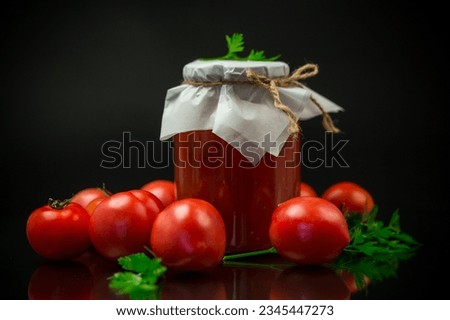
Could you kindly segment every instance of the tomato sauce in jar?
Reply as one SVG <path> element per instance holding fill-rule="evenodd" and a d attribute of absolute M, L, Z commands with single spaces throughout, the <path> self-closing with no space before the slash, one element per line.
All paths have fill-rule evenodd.
<path fill-rule="evenodd" d="M 300 139 L 297 121 L 306 120 L 321 114 L 327 130 L 337 131 L 327 113 L 339 111 L 343 109 L 299 83 L 318 73 L 317 65 L 307 64 L 289 74 L 289 66 L 283 61 L 260 61 L 204 60 L 199 59 L 186 64 L 183 69 L 183 81 L 181 85 L 168 89 L 166 96 L 160 136 L 161 140 L 173 139 L 174 155 L 174 177 L 176 185 L 177 198 L 201 198 L 215 206 L 223 217 L 227 234 L 227 253 L 237 253 L 271 248 L 269 233 L 272 214 L 278 204 L 299 195 L 300 169 Z"/>
<path fill-rule="evenodd" d="M 242 153 L 231 144 L 225 141 L 209 130 L 196 130 L 176 134 L 173 138 L 175 170 L 174 174 L 178 199 L 193 197 L 203 199 L 214 205 L 223 217 L 227 234 L 227 253 L 236 253 L 270 248 L 269 230 L 272 214 L 277 205 L 299 194 L 300 168 L 300 138 L 289 138 L 285 143 L 279 155 L 275 156 L 267 152 L 255 166 Z"/>

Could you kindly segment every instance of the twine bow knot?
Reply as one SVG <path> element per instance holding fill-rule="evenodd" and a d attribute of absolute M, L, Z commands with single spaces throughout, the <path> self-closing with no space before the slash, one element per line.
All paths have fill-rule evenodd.
<path fill-rule="evenodd" d="M 300 81 L 305 80 L 318 74 L 318 66 L 315 64 L 306 64 L 294 70 L 289 76 L 271 78 L 263 75 L 259 75 L 251 69 L 246 69 L 246 75 L 249 81 L 234 81 L 224 80 L 212 82 L 198 82 L 190 80 L 183 81 L 183 83 L 195 86 L 215 86 L 227 84 L 250 83 L 261 87 L 267 90 L 273 98 L 275 107 L 287 115 L 289 122 L 289 133 L 295 137 L 299 134 L 300 130 L 295 113 L 287 106 L 281 102 L 278 87 L 299 87 L 304 88 Z M 332 119 L 314 97 L 310 96 L 310 99 L 314 104 L 322 113 L 322 125 L 326 131 L 331 131 L 338 134 L 340 131 L 334 124 Z"/>

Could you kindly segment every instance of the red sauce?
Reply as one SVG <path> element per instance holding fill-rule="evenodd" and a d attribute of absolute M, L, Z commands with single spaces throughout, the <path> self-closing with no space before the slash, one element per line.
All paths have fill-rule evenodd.
<path fill-rule="evenodd" d="M 300 168 L 300 142 L 298 138 L 294 140 L 289 138 L 278 157 L 266 153 L 257 165 L 253 166 L 239 151 L 209 130 L 181 133 L 174 136 L 174 142 L 175 180 L 178 199 L 193 197 L 203 199 L 214 205 L 223 217 L 227 233 L 227 253 L 243 252 L 270 248 L 269 230 L 272 213 L 278 204 L 299 194 Z"/>

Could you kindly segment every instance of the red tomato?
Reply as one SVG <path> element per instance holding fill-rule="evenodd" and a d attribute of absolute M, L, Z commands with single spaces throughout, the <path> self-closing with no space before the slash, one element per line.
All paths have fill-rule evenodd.
<path fill-rule="evenodd" d="M 350 239 L 347 223 L 341 211 L 333 204 L 323 199 L 316 197 L 295 197 L 279 205 L 275 210 L 273 214 L 269 233 L 272 244 L 276 248 L 280 255 L 299 264 L 320 264 L 331 261 L 337 257 L 348 244 Z"/>
<path fill-rule="evenodd" d="M 225 252 L 226 238 L 224 223 L 218 211 L 209 203 L 203 200 L 190 198 L 173 202 L 159 214 L 153 226 L 151 237 L 151 247 L 156 256 L 162 259 L 162 263 L 168 267 L 174 269 L 188 271 L 201 271 L 211 268 L 220 264 Z"/>
<path fill-rule="evenodd" d="M 304 182 L 300 182 L 300 187 L 299 185 L 300 192 L 300 196 L 304 196 L 317 197 L 318 195 L 314 189 L 308 184 Z"/>
<path fill-rule="evenodd" d="M 322 267 L 301 267 L 297 266 L 288 268 L 282 272 L 273 285 L 270 294 L 270 299 L 277 300 L 348 300 L 351 296 L 350 292 L 344 283 L 335 272 L 330 269 Z"/>
<path fill-rule="evenodd" d="M 359 185 L 355 183 L 351 182 L 339 182 L 331 186 L 322 194 L 322 198 L 326 199 L 334 204 L 344 212 L 348 211 L 351 212 L 359 212 L 365 214 L 369 213 L 373 209 L 374 205 L 374 201 L 370 193 L 365 189 Z"/>
<path fill-rule="evenodd" d="M 48 205 L 43 206 L 33 211 L 29 217 L 26 226 L 26 232 L 29 243 L 34 250 L 42 257 L 55 260 L 73 258 L 85 252 L 90 247 L 90 242 L 88 230 L 89 222 L 89 215 L 83 207 L 76 203 L 70 203 L 66 201 L 61 202 L 56 200 L 50 200 Z"/>
<path fill-rule="evenodd" d="M 29 281 L 28 288 L 28 298 L 31 300 L 86 300 L 91 299 L 91 294 L 93 283 L 93 278 L 89 271 L 84 265 L 73 262 L 69 262 L 57 265 L 53 264 L 44 264 L 38 267 L 32 275 Z"/>
<path fill-rule="evenodd" d="M 93 212 L 100 202 L 102 202 L 106 197 L 105 198 L 101 197 L 97 198 L 96 198 L 89 202 L 87 206 L 85 208 L 89 215 L 91 216 Z"/>
<path fill-rule="evenodd" d="M 71 202 L 80 204 L 82 207 L 86 208 L 89 203 L 93 200 L 99 198 L 103 198 L 101 199 L 108 197 L 111 193 L 105 189 L 103 188 L 97 188 L 93 187 L 91 188 L 87 188 L 82 190 L 78 192 L 72 197 Z"/>
<path fill-rule="evenodd" d="M 94 246 L 100 254 L 107 258 L 114 259 L 144 250 L 150 236 L 152 226 L 158 214 L 163 208 L 163 206 L 158 198 L 152 194 L 144 190 L 132 190 L 117 193 L 103 200 L 95 209 L 91 216 L 89 227 L 89 233 Z"/>
<path fill-rule="evenodd" d="M 141 187 L 141 189 L 145 190 L 153 194 L 160 199 L 165 208 L 168 205 L 176 200 L 176 190 L 175 183 L 171 181 L 167 180 L 156 180 L 148 183 Z"/>

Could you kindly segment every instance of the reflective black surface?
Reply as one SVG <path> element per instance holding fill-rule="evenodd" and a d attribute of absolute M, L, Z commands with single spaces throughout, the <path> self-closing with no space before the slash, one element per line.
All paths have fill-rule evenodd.
<path fill-rule="evenodd" d="M 268 10 L 261 2 L 247 1 L 238 4 L 223 2 L 213 5 L 206 1 L 175 3 L 170 2 L 101 0 L 97 1 L 15 1 L 2 6 L 0 23 L 1 69 L 0 101 L 2 149 L 0 153 L 1 180 L 4 191 L 0 194 L 2 206 L 0 218 L 0 270 L 3 277 L 1 298 L 28 299 L 30 279 L 37 279 L 32 288 L 40 288 L 40 278 L 49 273 L 59 277 L 44 282 L 60 284 L 68 296 L 112 297 L 106 288 L 105 275 L 110 270 L 95 275 L 79 265 L 49 266 L 30 249 L 25 236 L 25 222 L 32 210 L 46 203 L 48 198 L 66 198 L 83 188 L 105 184 L 113 192 L 139 187 L 155 178 L 173 178 L 172 165 L 140 168 L 136 148 L 125 148 L 124 157 L 132 159 L 130 165 L 111 169 L 102 168 L 102 145 L 109 140 L 122 141 L 124 132 L 130 132 L 132 141 L 125 142 L 131 146 L 137 142 L 158 141 L 166 90 L 180 83 L 183 65 L 199 57 L 225 54 L 224 34 L 244 32 L 247 49 L 265 50 L 267 56 L 281 53 L 282 57 L 293 69 L 307 62 L 318 63 L 320 74 L 308 80 L 307 85 L 347 110 L 332 116 L 344 133 L 333 138 L 349 141 L 341 153 L 350 167 L 344 168 L 333 165 L 302 169 L 302 178 L 320 192 L 336 181 L 353 180 L 370 190 L 380 208 L 380 219 L 386 220 L 395 209 L 400 209 L 402 229 L 424 244 L 415 256 L 400 263 L 397 276 L 378 283 L 370 283 L 367 289 L 350 295 L 354 299 L 449 299 L 446 257 L 450 255 L 449 165 L 448 147 L 449 95 L 449 53 L 446 47 L 446 10 L 436 1 L 415 4 L 407 1 L 383 4 L 378 1 L 278 1 Z M 256 297 L 291 294 L 289 289 L 280 294 L 280 281 L 307 281 L 297 270 L 281 275 L 274 270 L 226 267 L 208 276 L 167 279 L 167 295 L 189 296 L 192 283 L 205 289 L 198 292 L 213 291 L 217 297 L 231 298 Z M 309 140 L 324 141 L 323 129 L 318 118 L 301 122 L 304 143 Z M 147 154 L 157 159 L 166 152 L 158 149 Z M 72 283 L 92 285 L 92 289 L 75 288 Z M 37 294 L 52 295 L 51 291 Z"/>
<path fill-rule="evenodd" d="M 204 300 L 246 299 L 269 300 L 339 300 L 379 298 L 376 291 L 385 286 L 384 281 L 373 281 L 365 277 L 363 286 L 357 286 L 355 277 L 349 272 L 340 272 L 324 266 L 299 266 L 291 263 L 274 254 L 229 262 L 210 271 L 201 273 L 181 273 L 170 270 L 161 279 L 159 283 L 159 294 L 155 296 L 165 300 L 199 299 Z M 105 259 L 92 250 L 72 261 L 58 262 L 42 262 L 33 272 L 29 279 L 27 290 L 27 299 L 91 299 L 95 300 L 110 299 L 129 299 L 129 296 L 120 294 L 109 287 L 109 278 L 116 272 L 121 271 L 120 267 L 113 261 Z M 399 285 L 398 279 L 386 279 L 392 283 Z"/>

